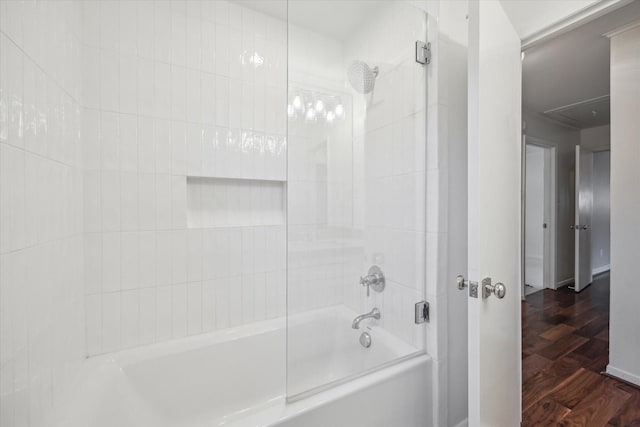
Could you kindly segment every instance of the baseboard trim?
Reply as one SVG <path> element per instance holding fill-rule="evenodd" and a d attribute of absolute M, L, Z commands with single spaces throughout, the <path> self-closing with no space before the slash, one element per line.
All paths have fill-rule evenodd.
<path fill-rule="evenodd" d="M 600 274 L 610 271 L 610 265 L 606 265 L 601 267 L 600 267 L 592 270 L 592 275 L 595 275 L 593 276 Z"/>
<path fill-rule="evenodd" d="M 574 282 L 575 281 L 573 277 L 557 282 L 556 287 L 557 288 L 559 288 L 566 285 Z"/>
<path fill-rule="evenodd" d="M 455 427 L 468 427 L 468 418 L 462 421 L 454 426 Z"/>
<path fill-rule="evenodd" d="M 621 369 L 615 367 L 609 364 L 606 369 L 606 374 L 637 386 L 640 386 L 640 376 L 633 374 Z"/>

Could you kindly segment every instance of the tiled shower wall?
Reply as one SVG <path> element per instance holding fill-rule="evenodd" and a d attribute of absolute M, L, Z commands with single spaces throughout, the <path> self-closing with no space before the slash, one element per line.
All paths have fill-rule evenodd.
<path fill-rule="evenodd" d="M 343 303 L 343 284 L 356 259 L 362 255 L 361 239 L 356 238 L 353 228 L 352 125 L 351 92 L 345 85 L 343 64 L 343 42 L 327 34 L 323 34 L 295 25 L 296 15 L 302 12 L 302 3 L 290 3 L 289 10 L 288 70 L 290 86 L 288 102 L 292 104 L 296 95 L 302 97 L 307 104 L 321 98 L 329 110 L 339 102 L 344 106 L 344 115 L 328 124 L 322 116 L 317 120 L 307 120 L 301 111 L 293 114 L 288 123 L 288 278 L 288 313 L 298 313 Z"/>
<path fill-rule="evenodd" d="M 378 325 L 420 349 L 424 344 L 424 325 L 415 325 L 413 306 L 425 296 L 426 230 L 426 68 L 415 62 L 415 40 L 426 40 L 426 14 L 405 2 L 391 2 L 374 7 L 365 25 L 354 28 L 352 33 L 340 40 L 289 25 L 289 79 L 304 89 L 340 96 L 346 108 L 346 120 L 329 125 L 292 118 L 289 124 L 289 284 L 289 310 L 294 312 L 343 303 L 360 314 L 377 306 L 383 313 Z M 353 60 L 360 60 L 381 70 L 371 94 L 356 94 L 346 80 L 346 71 Z M 368 297 L 358 280 L 374 263 L 381 267 L 387 278 L 386 290 Z"/>
<path fill-rule="evenodd" d="M 363 231 L 364 256 L 358 260 L 350 281 L 345 281 L 345 303 L 358 312 L 365 312 L 376 306 L 382 311 L 381 327 L 420 349 L 424 346 L 424 325 L 415 325 L 413 305 L 425 297 L 426 245 L 426 127 L 427 67 L 415 62 L 415 40 L 427 40 L 427 14 L 405 2 L 390 2 L 380 8 L 369 20 L 369 25 L 363 27 L 345 42 L 345 68 L 354 60 L 363 60 L 371 66 L 378 66 L 380 71 L 371 95 L 354 95 L 354 189 L 355 227 Z M 358 275 L 364 274 L 373 264 L 381 266 L 386 278 L 386 289 L 381 293 L 372 292 L 369 299 L 358 283 Z"/>
<path fill-rule="evenodd" d="M 359 259 L 362 253 L 361 240 L 354 237 L 352 207 L 352 114 L 350 106 L 350 97 L 342 93 L 345 110 L 345 118 L 330 125 L 323 123 L 309 123 L 302 120 L 291 120 L 289 127 L 288 208 L 288 313 L 298 313 L 343 303 L 343 287 L 348 272 L 353 270 L 354 259 Z M 357 276 L 351 276 L 351 285 L 358 286 Z"/>
<path fill-rule="evenodd" d="M 272 198 L 259 198 L 267 187 L 271 193 L 283 195 L 286 170 L 286 23 L 225 1 L 106 1 L 82 2 L 82 92 L 83 116 L 85 293 L 86 298 L 88 354 L 97 354 L 238 325 L 284 315 L 285 292 L 284 199 L 274 206 Z M 270 223 L 253 220 L 263 212 L 270 212 Z"/>
<path fill-rule="evenodd" d="M 72 1 L 0 1 L 0 426 L 43 426 L 54 405 L 62 400 L 85 356 L 82 274 L 82 186 L 79 91 L 79 69 L 80 3 Z"/>

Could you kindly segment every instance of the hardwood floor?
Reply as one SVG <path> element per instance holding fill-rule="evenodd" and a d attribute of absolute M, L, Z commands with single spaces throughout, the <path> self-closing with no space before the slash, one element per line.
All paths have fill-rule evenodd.
<path fill-rule="evenodd" d="M 609 286 L 609 273 L 596 277 L 593 284 L 579 294 L 565 287 L 557 291 L 544 290 L 528 296 L 522 304 L 523 384 L 523 426 L 552 426 L 619 427 L 640 426 L 640 390 L 629 385 L 601 375 L 608 362 Z"/>

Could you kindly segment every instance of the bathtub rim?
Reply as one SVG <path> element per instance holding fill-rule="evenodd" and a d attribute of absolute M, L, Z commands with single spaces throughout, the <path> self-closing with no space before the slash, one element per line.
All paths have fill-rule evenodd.
<path fill-rule="evenodd" d="M 324 392 L 335 388 L 375 374 L 392 368 L 398 365 L 402 365 L 415 359 L 424 358 L 429 361 L 431 358 L 425 349 L 419 349 L 412 353 L 402 356 L 360 372 L 317 386 L 299 393 L 288 395 L 288 380 L 285 386 L 285 403 L 290 404 L 315 396 Z"/>
<path fill-rule="evenodd" d="M 433 382 L 432 373 L 433 358 L 427 353 L 415 355 L 392 365 L 358 377 L 318 392 L 306 398 L 291 402 L 287 402 L 284 396 L 267 407 L 262 411 L 252 413 L 248 419 L 230 419 L 228 427 L 245 427 L 257 425 L 268 427 L 279 426 L 281 422 L 286 422 L 301 416 L 367 389 L 393 379 L 411 370 L 420 369 L 422 365 L 429 380 Z M 430 393 L 431 388 L 427 387 L 426 396 Z M 427 400 L 432 404 L 431 397 Z"/>

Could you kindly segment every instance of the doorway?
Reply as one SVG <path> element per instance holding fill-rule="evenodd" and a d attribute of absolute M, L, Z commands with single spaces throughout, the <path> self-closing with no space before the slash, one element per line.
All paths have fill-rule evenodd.
<path fill-rule="evenodd" d="M 600 375 L 609 365 L 610 275 L 610 164 L 611 134 L 616 132 L 611 121 L 611 93 L 609 73 L 611 55 L 609 40 L 602 35 L 631 16 L 640 17 L 640 3 L 636 2 L 523 51 L 523 164 L 523 240 L 522 367 L 522 426 L 549 425 L 629 425 L 624 404 L 637 393 L 614 380 Z M 545 236 L 546 213 L 543 192 L 547 167 L 538 139 L 552 142 L 556 149 L 555 188 L 552 211 L 556 216 L 556 237 Z M 545 283 L 544 268 L 545 250 L 550 247 L 554 249 L 554 280 Z M 618 395 L 596 419 L 597 402 L 613 388 Z M 587 53 L 581 46 L 595 47 Z M 545 245 L 545 237 L 552 243 Z M 543 277 L 542 287 L 537 283 Z"/>
<path fill-rule="evenodd" d="M 546 288 L 555 289 L 555 240 L 556 220 L 555 216 L 556 148 L 551 143 L 535 138 L 525 137 L 525 143 L 522 152 L 523 157 L 524 195 L 523 217 L 524 215 L 523 252 L 524 277 L 522 283 L 522 298 L 526 296 Z"/>

